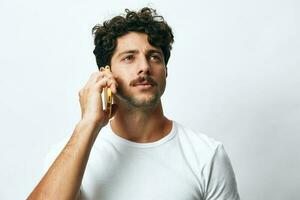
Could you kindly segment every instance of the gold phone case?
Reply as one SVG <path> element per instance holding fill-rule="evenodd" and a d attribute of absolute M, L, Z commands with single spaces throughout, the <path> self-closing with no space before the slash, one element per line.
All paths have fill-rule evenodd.
<path fill-rule="evenodd" d="M 110 88 L 105 87 L 104 90 L 104 103 L 105 107 L 104 110 L 109 113 L 109 119 L 111 116 L 112 108 L 113 100 L 113 96 L 112 92 Z M 108 66 L 107 66 L 103 69 L 106 71 L 110 71 L 110 67 Z"/>

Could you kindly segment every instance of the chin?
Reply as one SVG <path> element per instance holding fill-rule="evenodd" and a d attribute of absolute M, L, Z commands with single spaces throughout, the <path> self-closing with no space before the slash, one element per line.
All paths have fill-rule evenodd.
<path fill-rule="evenodd" d="M 132 98 L 130 104 L 134 106 L 135 107 L 152 107 L 156 105 L 159 101 L 159 96 L 157 95 L 153 95 L 153 96 L 145 98 L 146 97 L 142 98 Z"/>
<path fill-rule="evenodd" d="M 125 103 L 133 107 L 140 108 L 150 108 L 156 106 L 157 104 L 160 100 L 160 95 L 158 94 L 152 95 L 143 95 L 134 97 L 132 96 L 125 96 L 121 95 L 119 96 L 122 101 L 127 102 Z"/>

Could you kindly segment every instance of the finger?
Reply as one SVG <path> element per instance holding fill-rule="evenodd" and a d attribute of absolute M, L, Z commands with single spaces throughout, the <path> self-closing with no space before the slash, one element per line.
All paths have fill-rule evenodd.
<path fill-rule="evenodd" d="M 104 72 L 99 72 L 99 76 L 95 79 L 95 83 L 96 82 L 104 78 L 105 78 L 105 76 Z"/>
<path fill-rule="evenodd" d="M 109 79 L 108 82 L 108 86 L 112 91 L 115 95 L 117 91 L 117 82 L 113 79 Z"/>
<path fill-rule="evenodd" d="M 92 83 L 93 81 L 96 82 L 106 77 L 107 78 L 113 78 L 113 76 L 110 72 L 103 69 L 103 66 L 98 73 L 97 71 L 98 74 L 97 74 L 92 77 L 91 76 Z"/>
<path fill-rule="evenodd" d="M 98 70 L 97 72 L 93 72 L 90 76 L 90 77 L 87 82 L 86 85 L 88 85 L 95 82 L 101 77 L 101 74 Z"/>
<path fill-rule="evenodd" d="M 108 87 L 108 83 L 109 79 L 105 78 L 104 78 L 100 80 L 94 85 L 101 90 L 99 91 L 102 92 L 103 88 Z"/>
<path fill-rule="evenodd" d="M 99 71 L 98 73 L 97 71 L 94 75 L 94 73 L 92 74 L 90 79 L 87 84 L 87 85 L 91 85 L 96 83 L 101 80 L 105 78 L 107 78 L 104 72 Z"/>
<path fill-rule="evenodd" d="M 113 94 L 116 94 L 117 92 L 117 88 L 115 84 L 112 84 L 110 87 Z"/>

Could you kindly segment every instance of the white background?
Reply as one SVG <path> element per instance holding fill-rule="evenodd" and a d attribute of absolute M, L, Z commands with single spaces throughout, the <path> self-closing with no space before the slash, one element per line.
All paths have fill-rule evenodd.
<path fill-rule="evenodd" d="M 44 159 L 50 146 L 58 142 L 62 138 L 71 134 L 80 117 L 80 109 L 78 99 L 78 92 L 85 83 L 92 72 L 97 70 L 93 53 L 93 41 L 91 30 L 94 25 L 123 12 L 124 8 L 136 9 L 148 5 L 157 9 L 174 29 L 175 42 L 168 68 L 167 90 L 163 98 L 165 115 L 223 142 L 228 153 L 235 171 L 241 198 L 245 200 L 293 200 L 300 199 L 299 191 L 300 187 L 299 123 L 300 107 L 300 55 L 300 3 L 296 0 L 256 0 L 242 1 L 238 0 L 184 1 L 118 1 L 114 0 L 104 1 L 55 0 L 49 1 L 18 1 L 0 0 L 0 137 L 0 199 L 25 199 L 41 178 Z"/>

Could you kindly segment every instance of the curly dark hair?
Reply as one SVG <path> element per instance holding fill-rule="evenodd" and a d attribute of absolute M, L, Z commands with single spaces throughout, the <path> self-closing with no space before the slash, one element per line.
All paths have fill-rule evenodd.
<path fill-rule="evenodd" d="M 148 42 L 152 45 L 161 49 L 164 55 L 165 65 L 167 65 L 174 40 L 174 38 L 171 27 L 168 25 L 162 16 L 157 15 L 156 10 L 148 7 L 143 7 L 139 12 L 131 11 L 125 8 L 126 15 L 122 16 L 117 16 L 109 20 L 103 22 L 103 25 L 97 25 L 93 27 L 92 32 L 94 36 L 94 40 L 95 48 L 93 52 L 96 58 L 96 61 L 99 69 L 105 66 L 110 64 L 112 56 L 116 48 L 117 42 L 117 38 L 126 34 L 131 31 L 136 32 L 146 33 L 148 36 Z"/>

